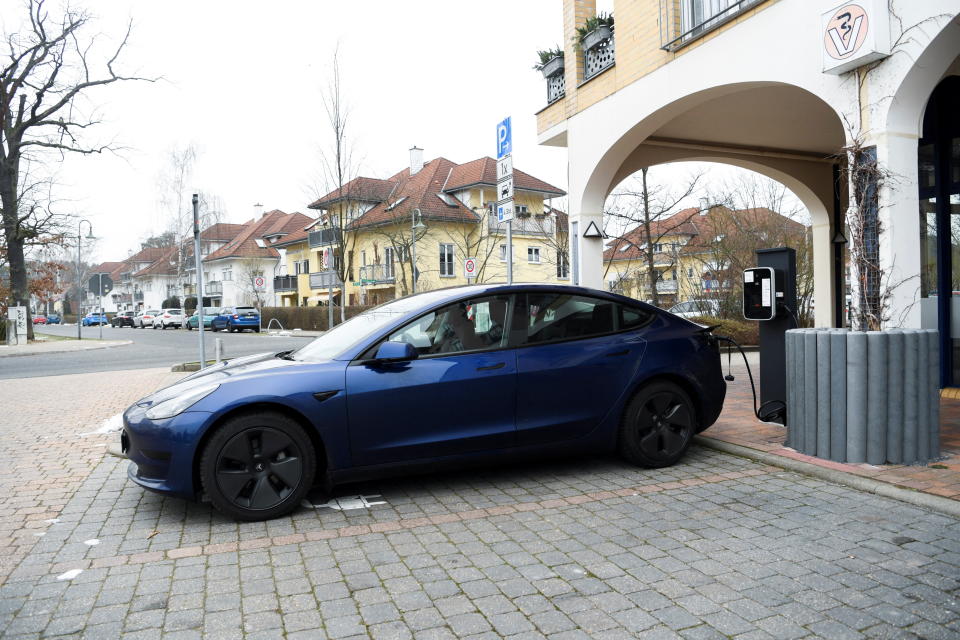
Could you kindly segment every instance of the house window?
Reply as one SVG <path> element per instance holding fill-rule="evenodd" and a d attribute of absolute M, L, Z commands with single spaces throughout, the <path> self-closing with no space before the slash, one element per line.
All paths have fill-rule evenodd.
<path fill-rule="evenodd" d="M 507 244 L 500 244 L 499 248 L 500 262 L 506 262 L 507 258 Z"/>
<path fill-rule="evenodd" d="M 441 243 L 440 246 L 440 277 L 452 277 L 455 275 L 454 268 L 454 245 Z"/>
<path fill-rule="evenodd" d="M 391 246 L 384 249 L 384 261 L 383 270 L 385 279 L 390 279 L 394 278 L 394 250 Z"/>
<path fill-rule="evenodd" d="M 222 280 L 225 281 L 232 281 L 232 269 L 226 269 L 222 271 Z"/>
<path fill-rule="evenodd" d="M 361 266 L 365 266 L 367 265 L 367 261 L 366 252 L 365 250 L 361 250 Z"/>
<path fill-rule="evenodd" d="M 515 205 L 515 215 L 525 217 L 529 215 L 528 206 L 526 205 Z"/>
<path fill-rule="evenodd" d="M 566 252 L 558 250 L 557 253 L 557 279 L 569 279 L 569 259 Z"/>
<path fill-rule="evenodd" d="M 663 250 L 663 244 L 661 243 L 654 243 L 653 246 L 653 252 L 656 253 L 661 253 Z"/>
<path fill-rule="evenodd" d="M 694 271 L 692 267 L 688 267 L 687 272 L 687 276 L 688 278 L 692 278 L 694 273 Z"/>
<path fill-rule="evenodd" d="M 540 247 L 528 247 L 528 263 L 540 264 L 540 258 Z"/>

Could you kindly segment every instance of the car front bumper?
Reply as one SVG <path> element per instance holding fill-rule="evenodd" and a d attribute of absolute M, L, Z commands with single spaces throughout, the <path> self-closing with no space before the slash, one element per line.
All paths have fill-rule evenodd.
<path fill-rule="evenodd" d="M 134 404 L 124 414 L 121 435 L 121 450 L 131 462 L 128 468 L 128 477 L 137 484 L 152 491 L 191 499 L 195 499 L 202 489 L 194 480 L 194 455 L 200 438 L 213 414 L 205 412 L 187 411 L 171 418 L 162 420 L 151 420 L 145 417 L 146 408 Z"/>

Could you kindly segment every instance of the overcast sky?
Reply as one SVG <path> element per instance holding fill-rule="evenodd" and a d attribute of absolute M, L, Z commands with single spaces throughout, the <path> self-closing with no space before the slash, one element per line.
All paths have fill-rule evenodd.
<path fill-rule="evenodd" d="M 375 0 L 258 2 L 214 0 L 135 0 L 107 2 L 77 1 L 97 16 L 90 33 L 101 32 L 107 39 L 121 36 L 131 18 L 135 27 L 118 67 L 124 73 L 163 77 L 156 83 L 129 82 L 91 91 L 89 97 L 106 119 L 93 138 L 114 141 L 126 148 L 120 155 L 69 157 L 62 163 L 58 176 L 70 210 L 92 221 L 100 260 L 122 260 L 140 241 L 169 227 L 158 203 L 158 178 L 171 147 L 194 144 L 199 153 L 193 187 L 221 197 L 228 222 L 244 222 L 252 216 L 255 203 L 289 212 L 308 211 L 320 165 L 318 150 L 329 134 L 320 97 L 329 80 L 333 51 L 339 46 L 344 97 L 351 108 L 350 134 L 357 143 L 362 174 L 384 178 L 408 165 L 408 147 L 419 145 L 428 159 L 441 156 L 460 163 L 495 153 L 495 123 L 512 115 L 516 167 L 566 189 L 566 149 L 537 146 L 535 112 L 545 106 L 545 82 L 533 68 L 536 50 L 559 45 L 562 34 L 562 0 L 489 0 L 479 3 L 419 0 L 411 4 Z M 21 0 L 0 0 L 4 32 L 24 13 Z"/>

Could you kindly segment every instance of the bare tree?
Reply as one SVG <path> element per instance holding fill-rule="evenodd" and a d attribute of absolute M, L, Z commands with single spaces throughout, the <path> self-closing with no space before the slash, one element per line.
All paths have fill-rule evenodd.
<path fill-rule="evenodd" d="M 675 265 L 677 258 L 677 246 L 670 247 L 670 251 L 664 251 L 661 245 L 664 239 L 677 234 L 681 226 L 688 222 L 690 215 L 678 215 L 680 205 L 698 193 L 703 173 L 692 173 L 683 183 L 672 187 L 651 182 L 648 168 L 643 168 L 612 194 L 612 204 L 604 213 L 607 220 L 605 227 L 616 226 L 620 228 L 629 227 L 634 231 L 639 231 L 639 249 L 642 256 L 643 271 L 653 304 L 659 306 L 659 297 L 657 286 L 661 272 L 657 265 Z M 615 239 L 611 246 L 618 250 L 630 241 L 622 236 Z M 604 275 L 605 279 L 614 261 L 608 261 Z M 618 274 L 621 279 L 630 277 L 630 270 Z"/>
<path fill-rule="evenodd" d="M 4 35 L 8 61 L 0 73 L 0 211 L 2 215 L 4 239 L 10 270 L 11 298 L 15 304 L 26 304 L 30 298 L 23 246 L 43 230 L 43 218 L 51 213 L 47 209 L 24 202 L 22 178 L 30 161 L 41 162 L 47 152 L 63 155 L 67 153 L 92 154 L 112 150 L 112 144 L 91 143 L 82 140 L 82 134 L 102 121 L 95 113 L 84 113 L 79 99 L 96 87 L 124 81 L 149 79 L 117 72 L 115 67 L 130 35 L 131 24 L 118 45 L 99 59 L 96 37 L 85 34 L 90 18 L 86 12 L 68 7 L 57 15 L 51 15 L 43 0 L 27 0 L 25 28 Z M 32 323 L 28 322 L 29 337 L 32 337 Z"/>

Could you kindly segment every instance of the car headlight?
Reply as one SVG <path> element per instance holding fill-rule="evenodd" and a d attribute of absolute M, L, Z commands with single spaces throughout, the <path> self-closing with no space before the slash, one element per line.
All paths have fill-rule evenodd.
<path fill-rule="evenodd" d="M 145 412 L 145 416 L 149 419 L 163 419 L 172 417 L 181 413 L 197 402 L 210 394 L 220 386 L 219 384 L 206 384 L 185 392 L 170 399 L 161 402 L 155 405 Z"/>

